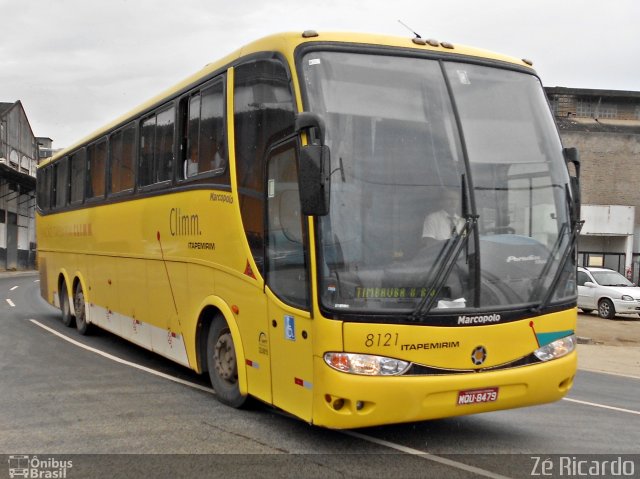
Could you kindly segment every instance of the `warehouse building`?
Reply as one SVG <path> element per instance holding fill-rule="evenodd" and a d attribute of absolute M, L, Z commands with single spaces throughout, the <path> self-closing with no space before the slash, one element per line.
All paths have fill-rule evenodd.
<path fill-rule="evenodd" d="M 640 92 L 628 91 L 580 89 L 553 87 L 546 90 L 564 145 L 577 147 L 581 157 L 582 215 L 585 223 L 581 233 L 579 245 L 579 265 L 600 266 L 610 268 L 625 274 L 634 282 L 640 283 Z"/>
<path fill-rule="evenodd" d="M 0 103 L 0 269 L 29 269 L 35 267 L 36 257 L 34 211 L 35 213 L 35 198 L 36 168 L 38 161 L 38 145 L 21 101 L 10 103 Z"/>

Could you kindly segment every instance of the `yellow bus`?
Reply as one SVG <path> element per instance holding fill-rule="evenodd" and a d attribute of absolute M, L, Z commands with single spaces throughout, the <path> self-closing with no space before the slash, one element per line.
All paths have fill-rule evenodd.
<path fill-rule="evenodd" d="M 563 148 L 540 82 L 529 62 L 435 40 L 307 31 L 274 35 L 250 44 L 199 72 L 60 153 L 39 167 L 37 229 L 42 296 L 61 309 L 63 322 L 84 334 L 95 325 L 210 377 L 216 395 L 222 403 L 241 408 L 251 396 L 318 426 L 349 428 L 415 421 L 539 404 L 559 399 L 571 389 L 576 368 L 576 237 L 580 225 L 576 150 Z"/>

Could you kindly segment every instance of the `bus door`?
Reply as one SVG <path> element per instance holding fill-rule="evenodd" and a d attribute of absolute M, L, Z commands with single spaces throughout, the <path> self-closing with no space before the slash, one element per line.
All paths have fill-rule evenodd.
<path fill-rule="evenodd" d="M 288 140 L 272 148 L 267 156 L 266 177 L 267 216 L 266 223 L 266 286 L 268 299 L 268 317 L 270 325 L 270 344 L 273 404 L 307 420 L 311 420 L 312 388 L 312 321 L 309 311 L 309 265 L 306 229 L 300 211 L 297 168 L 297 141 Z"/>

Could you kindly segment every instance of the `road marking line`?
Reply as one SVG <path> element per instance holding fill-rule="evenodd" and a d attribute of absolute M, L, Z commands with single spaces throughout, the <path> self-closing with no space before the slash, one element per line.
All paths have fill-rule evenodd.
<path fill-rule="evenodd" d="M 585 405 L 602 408 L 616 411 L 628 413 L 636 415 L 640 415 L 640 411 L 638 411 L 611 406 L 595 403 L 584 401 L 568 398 L 563 398 L 563 400 L 580 404 Z"/>
<path fill-rule="evenodd" d="M 408 454 L 479 475 L 483 477 L 488 477 L 494 479 L 509 479 L 508 477 L 479 468 L 445 458 L 433 454 L 362 434 L 354 431 L 336 430 L 338 432 L 372 443 L 380 445 Z M 192 382 L 180 379 L 170 375 L 145 367 L 83 344 L 41 323 L 34 319 L 29 319 L 32 323 L 70 343 L 111 360 L 177 383 L 212 394 L 216 394 L 213 390 Z M 584 401 L 567 398 L 563 398 L 563 400 L 579 404 L 602 408 L 636 415 L 640 415 L 640 411 L 631 410 Z"/>
<path fill-rule="evenodd" d="M 20 287 L 16 285 L 17 286 L 13 286 L 11 289 L 10 287 L 10 291 L 14 291 L 16 289 Z"/>
<path fill-rule="evenodd" d="M 577 368 L 581 371 L 596 373 L 604 374 L 621 377 L 635 379 L 640 379 L 640 376 L 619 373 L 601 370 L 593 369 Z"/>
<path fill-rule="evenodd" d="M 6 299 L 6 301 L 11 307 L 15 307 L 15 305 L 11 299 Z"/>
<path fill-rule="evenodd" d="M 213 390 L 204 386 L 169 375 L 155 370 L 123 359 L 100 350 L 86 345 L 71 338 L 41 323 L 34 319 L 29 319 L 32 323 L 44 329 L 66 341 L 79 347 L 119 363 L 125 365 L 144 371 L 159 377 L 209 393 L 216 394 Z"/>
<path fill-rule="evenodd" d="M 445 465 L 469 472 L 484 477 L 496 479 L 509 479 L 508 477 L 490 471 L 435 455 L 430 453 L 397 444 L 381 439 L 369 436 L 353 431 L 343 431 L 338 432 L 369 442 L 387 447 L 408 454 Z"/>

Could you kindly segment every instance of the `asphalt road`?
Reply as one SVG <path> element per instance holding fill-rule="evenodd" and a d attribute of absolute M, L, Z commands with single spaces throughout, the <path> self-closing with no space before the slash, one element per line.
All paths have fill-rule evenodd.
<path fill-rule="evenodd" d="M 586 472 L 587 465 L 608 473 L 591 477 L 608 477 L 612 473 L 602 461 L 611 460 L 640 478 L 640 383 L 638 379 L 580 371 L 569 397 L 550 405 L 441 420 L 349 431 L 335 431 L 313 427 L 261 404 L 249 410 L 235 410 L 217 403 L 207 381 L 194 373 L 103 331 L 84 337 L 61 324 L 59 312 L 41 300 L 36 275 L 0 275 L 0 456 L 0 477 L 8 477 L 19 455 L 27 455 L 40 470 L 59 467 L 64 460 L 72 461 L 65 477 L 445 477 L 530 477 L 551 471 L 553 477 L 571 477 L 568 472 Z"/>

